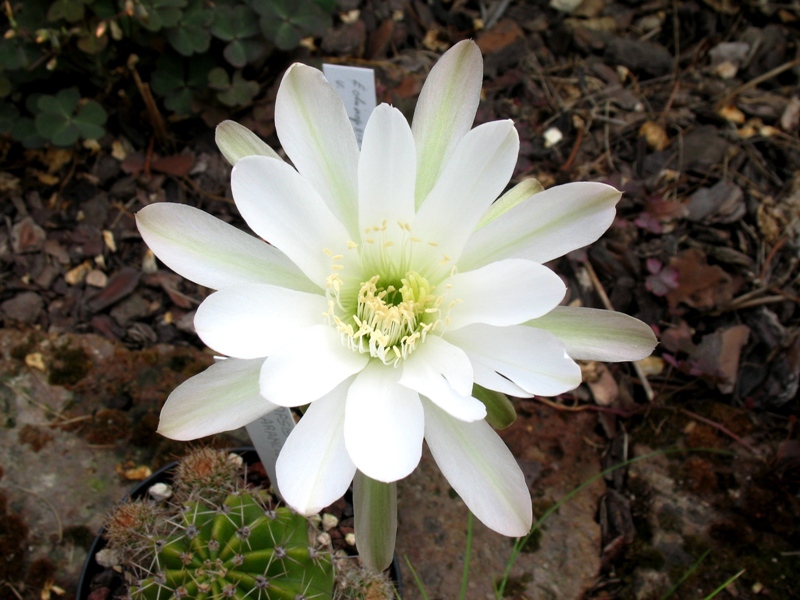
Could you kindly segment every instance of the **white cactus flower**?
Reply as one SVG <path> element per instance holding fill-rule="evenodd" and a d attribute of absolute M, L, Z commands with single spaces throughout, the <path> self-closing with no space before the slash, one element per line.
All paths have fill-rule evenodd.
<path fill-rule="evenodd" d="M 163 203 L 148 206 L 136 215 L 143 239 L 164 263 L 187 278 L 217 291 L 200 305 L 195 320 L 196 332 L 209 347 L 227 357 L 174 390 L 163 409 L 159 431 L 172 439 L 191 439 L 243 426 L 278 406 L 310 405 L 281 452 L 277 465 L 278 483 L 285 500 L 301 513 L 312 514 L 341 497 L 358 471 L 375 482 L 394 482 L 410 474 L 419 462 L 424 438 L 447 480 L 481 521 L 503 535 L 524 536 L 532 524 L 530 493 L 515 459 L 486 420 L 486 406 L 472 396 L 473 384 L 518 397 L 559 394 L 578 386 L 582 377 L 575 359 L 616 361 L 641 359 L 651 353 L 656 339 L 648 326 L 621 313 L 559 306 L 566 286 L 544 263 L 595 241 L 612 223 L 620 192 L 601 183 L 572 183 L 546 190 L 525 181 L 496 201 L 509 182 L 518 156 L 519 139 L 511 121 L 495 121 L 471 129 L 481 93 L 482 57 L 474 42 L 456 44 L 434 67 L 422 90 L 411 128 L 398 109 L 380 104 L 368 121 L 360 151 L 341 100 L 319 71 L 297 63 L 286 72 L 276 99 L 275 130 L 293 167 L 247 130 L 229 121 L 219 125 L 216 140 L 233 167 L 231 191 L 243 218 L 262 241 L 189 206 Z"/>

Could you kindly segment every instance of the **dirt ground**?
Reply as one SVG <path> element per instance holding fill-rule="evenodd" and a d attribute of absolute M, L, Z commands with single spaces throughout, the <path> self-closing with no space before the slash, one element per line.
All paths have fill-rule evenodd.
<path fill-rule="evenodd" d="M 461 39 L 476 38 L 485 59 L 484 93 L 476 122 L 512 118 L 523 142 L 514 180 L 536 176 L 546 187 L 573 180 L 605 181 L 625 191 L 614 226 L 597 244 L 550 264 L 568 281 L 570 304 L 620 310 L 651 324 L 661 341 L 652 357 L 635 365 L 584 364 L 584 385 L 563 397 L 517 401 L 518 421 L 501 433 L 524 469 L 541 523 L 512 568 L 505 596 L 519 599 L 704 598 L 723 585 L 719 599 L 796 598 L 800 585 L 800 434 L 797 421 L 800 374 L 800 237 L 800 3 L 726 0 L 441 1 L 340 0 L 341 13 L 314 49 L 276 57 L 274 65 L 331 60 L 375 68 L 380 100 L 393 103 L 410 116 L 425 75 L 439 54 Z M 0 406 L 3 425 L 0 452 L 0 599 L 71 598 L 89 545 L 108 510 L 135 482 L 188 449 L 154 434 L 160 407 L 171 389 L 212 362 L 191 328 L 194 310 L 209 292 L 160 266 L 141 241 L 132 214 L 157 201 L 188 202 L 240 227 L 244 225 L 229 197 L 229 167 L 213 145 L 213 124 L 197 119 L 174 124 L 170 143 L 150 146 L 151 124 L 143 112 L 113 114 L 99 148 L 26 150 L 9 141 L 0 141 L 0 319 Z M 456 598 L 461 585 L 468 513 L 426 454 L 418 470 L 399 485 L 398 554 L 411 562 L 432 600 Z M 467 599 L 493 598 L 513 543 L 475 524 Z M 272 116 L 280 69 L 263 73 L 263 91 L 249 109 L 233 116 L 277 147 Z M 247 442 L 242 431 L 199 442 L 225 447 Z M 405 598 L 421 598 L 404 563 Z M 138 138 L 119 123 L 133 117 L 140 122 Z M 589 485 L 551 511 L 557 503 L 586 481 Z M 636 463 L 599 475 L 630 458 Z"/>

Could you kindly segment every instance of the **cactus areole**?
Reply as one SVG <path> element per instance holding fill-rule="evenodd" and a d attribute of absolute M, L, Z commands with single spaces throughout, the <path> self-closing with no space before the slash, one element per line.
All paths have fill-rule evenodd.
<path fill-rule="evenodd" d="M 240 493 L 231 495 L 219 506 L 208 506 L 201 502 L 186 503 L 173 531 L 168 537 L 153 540 L 154 559 L 152 564 L 144 565 L 149 572 L 130 592 L 133 599 L 162 600 L 166 598 L 250 598 L 264 600 L 291 600 L 332 598 L 333 574 L 329 555 L 309 546 L 308 520 L 284 507 L 268 510 L 257 494 Z"/>

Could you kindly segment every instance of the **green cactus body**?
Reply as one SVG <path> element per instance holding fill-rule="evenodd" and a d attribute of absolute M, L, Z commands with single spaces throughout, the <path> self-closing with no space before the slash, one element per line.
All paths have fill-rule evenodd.
<path fill-rule="evenodd" d="M 153 566 L 146 566 L 150 574 L 130 594 L 134 600 L 165 600 L 169 598 L 234 598 L 264 600 L 330 599 L 333 582 L 333 573 L 329 556 L 309 546 L 308 520 L 284 507 L 269 511 L 255 493 L 240 492 L 229 495 L 221 505 L 214 507 L 198 501 L 185 504 L 179 521 L 170 535 L 153 543 L 157 550 Z"/>

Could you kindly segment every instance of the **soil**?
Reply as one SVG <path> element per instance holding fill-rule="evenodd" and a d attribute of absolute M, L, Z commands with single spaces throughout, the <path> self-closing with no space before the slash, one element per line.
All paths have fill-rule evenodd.
<path fill-rule="evenodd" d="M 550 264 L 569 284 L 567 303 L 624 311 L 652 325 L 661 342 L 652 357 L 637 364 L 583 364 L 585 385 L 559 398 L 517 401 L 518 420 L 501 434 L 523 466 L 541 523 L 511 569 L 505 597 L 521 599 L 705 598 L 721 586 L 720 599 L 795 598 L 800 585 L 800 432 L 797 422 L 800 375 L 800 239 L 800 62 L 797 45 L 800 8 L 796 2 L 707 0 L 453 1 L 341 0 L 335 23 L 314 47 L 276 56 L 259 76 L 263 91 L 249 109 L 231 115 L 278 147 L 272 116 L 281 69 L 294 60 L 348 62 L 376 69 L 379 97 L 410 115 L 425 75 L 439 54 L 461 38 L 476 38 L 485 58 L 484 92 L 476 122 L 512 118 L 523 142 L 514 180 L 535 176 L 546 186 L 577 180 L 607 181 L 625 191 L 614 225 L 598 243 Z M 72 597 L 90 543 L 108 511 L 134 483 L 186 451 L 188 446 L 155 435 L 159 410 L 171 389 L 212 362 L 191 328 L 195 308 L 210 292 L 161 266 L 140 240 L 132 214 L 160 200 L 189 203 L 244 228 L 229 194 L 229 167 L 213 145 L 213 128 L 199 118 L 170 124 L 171 141 L 150 145 L 152 125 L 142 105 L 134 116 L 113 113 L 99 148 L 27 150 L 9 141 L 0 141 L 0 270 L 0 405 L 3 427 L 0 462 L 0 599 Z M 412 565 L 432 600 L 458 597 L 465 560 L 467 512 L 426 453 L 418 470 L 399 485 L 398 554 Z M 475 523 L 466 599 L 493 598 L 513 543 Z M 196 442 L 229 448 L 247 443 L 240 431 Z M 422 598 L 403 560 L 406 599 Z M 114 122 L 138 122 L 139 140 Z"/>

